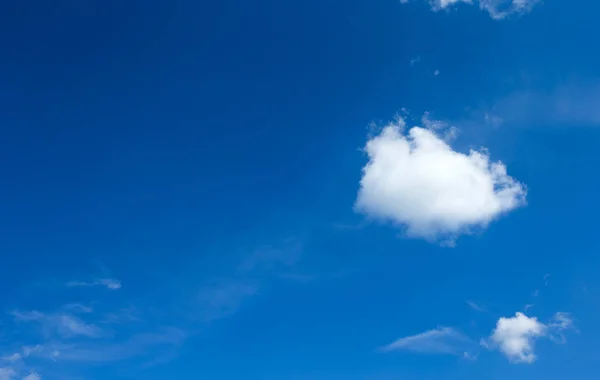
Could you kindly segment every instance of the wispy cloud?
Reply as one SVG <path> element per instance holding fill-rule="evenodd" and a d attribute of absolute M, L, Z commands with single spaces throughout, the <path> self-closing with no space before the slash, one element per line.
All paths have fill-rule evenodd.
<path fill-rule="evenodd" d="M 136 307 L 132 306 L 128 306 L 105 314 L 103 318 L 102 323 L 116 324 L 134 322 L 140 322 L 142 319 L 140 315 L 140 311 Z"/>
<path fill-rule="evenodd" d="M 521 15 L 529 12 L 542 0 L 426 0 L 431 4 L 432 10 L 437 11 L 449 9 L 459 4 L 474 4 L 478 5 L 480 9 L 486 11 L 494 19 L 499 20 L 504 19 L 512 15 Z M 407 3 L 411 0 L 400 0 L 403 4 Z"/>
<path fill-rule="evenodd" d="M 102 336 L 102 330 L 95 325 L 86 323 L 78 317 L 65 313 L 58 313 L 46 314 L 35 310 L 26 312 L 16 311 L 11 312 L 13 316 L 17 321 L 26 322 L 33 322 L 37 323 L 41 326 L 43 334 L 49 337 L 55 335 L 65 338 L 69 338 L 79 336 L 94 338 Z"/>
<path fill-rule="evenodd" d="M 381 348 L 382 352 L 401 351 L 408 351 L 427 354 L 445 354 L 462 356 L 472 344 L 469 338 L 459 331 L 453 328 L 445 327 L 439 328 L 415 335 L 401 338 Z"/>
<path fill-rule="evenodd" d="M 466 303 L 471 309 L 480 312 L 487 313 L 487 311 L 482 307 L 473 301 L 469 300 L 467 300 Z"/>
<path fill-rule="evenodd" d="M 170 327 L 154 332 L 148 332 L 135 334 L 126 340 L 114 342 L 81 342 L 65 344 L 63 343 L 51 343 L 44 348 L 46 353 L 51 352 L 56 352 L 57 360 L 90 363 L 102 363 L 118 361 L 146 354 L 150 351 L 166 347 L 178 346 L 182 344 L 188 336 L 186 332 L 180 329 Z"/>
<path fill-rule="evenodd" d="M 229 271 L 205 280 L 202 284 L 195 284 L 193 300 L 185 299 L 186 308 L 182 310 L 175 308 L 174 313 L 159 311 L 155 306 L 141 307 L 128 306 L 106 309 L 115 303 L 96 299 L 80 303 L 68 303 L 51 310 L 15 310 L 10 313 L 16 332 L 10 346 L 0 352 L 0 369 L 4 363 L 4 373 L 19 380 L 26 376 L 40 376 L 34 369 L 44 376 L 51 371 L 59 371 L 58 377 L 77 374 L 82 365 L 90 366 L 126 360 L 136 360 L 140 366 L 145 368 L 169 360 L 177 355 L 179 348 L 198 328 L 198 323 L 208 323 L 236 313 L 245 302 L 266 289 L 270 281 L 276 281 L 280 273 L 289 273 L 299 260 L 302 248 L 299 241 L 290 239 L 277 246 L 264 246 L 247 254 Z M 104 287 L 108 289 L 117 289 L 122 285 L 117 279 L 106 276 L 86 281 L 74 281 L 67 283 L 68 287 Z M 190 316 L 194 324 L 190 325 Z M 29 367 L 32 362 L 36 367 Z"/>
<path fill-rule="evenodd" d="M 123 286 L 119 280 L 111 278 L 103 278 L 101 279 L 97 279 L 93 281 L 89 282 L 75 281 L 68 282 L 66 285 L 69 287 L 89 287 L 102 286 L 108 289 L 113 290 L 118 290 Z"/>
<path fill-rule="evenodd" d="M 229 316 L 235 313 L 247 299 L 260 293 L 268 279 L 289 273 L 289 269 L 299 261 L 302 250 L 302 243 L 295 239 L 289 239 L 276 246 L 264 246 L 255 250 L 243 259 L 231 273 L 207 282 L 199 289 L 195 304 L 203 321 L 208 322 Z"/>

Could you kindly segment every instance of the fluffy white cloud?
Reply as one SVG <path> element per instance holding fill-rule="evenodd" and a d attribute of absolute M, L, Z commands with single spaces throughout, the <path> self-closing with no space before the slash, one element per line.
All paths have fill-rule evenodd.
<path fill-rule="evenodd" d="M 552 320 L 548 324 L 544 324 L 534 317 L 529 317 L 522 313 L 517 312 L 514 317 L 509 318 L 503 317 L 498 320 L 496 327 L 491 336 L 491 342 L 511 361 L 517 363 L 531 363 L 535 361 L 534 344 L 535 340 L 541 337 L 548 337 L 554 339 L 557 335 L 564 343 L 564 338 L 562 332 L 573 327 L 573 322 L 569 315 L 565 313 L 557 313 Z"/>
<path fill-rule="evenodd" d="M 21 380 L 40 380 L 42 379 L 40 375 L 39 374 L 35 372 L 31 372 L 30 374 L 22 378 L 24 379 Z"/>
<path fill-rule="evenodd" d="M 444 327 L 427 331 L 423 333 L 398 339 L 390 344 L 380 349 L 384 352 L 397 351 L 410 351 L 420 353 L 439 354 L 464 355 L 466 346 L 470 345 L 470 340 L 460 332 L 452 328 Z"/>
<path fill-rule="evenodd" d="M 514 362 L 532 363 L 536 358 L 533 343 L 536 338 L 545 335 L 546 331 L 546 326 L 534 317 L 530 318 L 523 314 L 518 312 L 515 317 L 509 318 L 502 317 L 498 320 L 496 328 L 493 333 L 491 339 L 508 358 Z"/>
<path fill-rule="evenodd" d="M 357 211 L 376 219 L 393 222 L 406 228 L 406 235 L 434 241 L 442 239 L 451 242 L 460 234 L 467 233 L 473 228 L 485 227 L 495 218 L 524 204 L 526 193 L 524 186 L 507 175 L 506 167 L 500 162 L 491 162 L 486 150 L 477 151 L 473 150 L 466 154 L 455 151 L 432 130 L 414 126 L 406 134 L 404 120 L 399 120 L 383 128 L 382 132 L 368 141 L 365 148 L 369 161 L 363 169 L 363 174 L 355 207 Z M 427 124 L 440 126 L 427 118 Z"/>
<path fill-rule="evenodd" d="M 503 19 L 513 14 L 523 14 L 531 11 L 536 4 L 540 2 L 540 0 L 429 0 L 432 9 L 436 11 L 446 9 L 459 3 L 476 4 L 483 10 L 488 12 L 493 19 Z M 400 3 L 408 3 L 410 0 L 405 0 Z"/>

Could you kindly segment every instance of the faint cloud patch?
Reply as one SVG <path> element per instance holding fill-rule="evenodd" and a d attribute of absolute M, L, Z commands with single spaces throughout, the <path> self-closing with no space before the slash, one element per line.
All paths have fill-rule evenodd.
<path fill-rule="evenodd" d="M 5 368 L 0 368 L 0 380 L 13 380 L 14 378 L 17 374 L 15 370 L 11 368 L 7 367 L 3 367 Z"/>
<path fill-rule="evenodd" d="M 103 363 L 123 360 L 147 354 L 150 351 L 155 351 L 166 347 L 179 346 L 185 341 L 188 336 L 186 332 L 180 329 L 170 327 L 154 332 L 147 332 L 135 334 L 126 340 L 113 342 L 81 342 L 65 344 L 61 342 L 49 343 L 44 349 L 47 354 L 54 354 L 58 361 L 70 361 L 88 363 Z"/>
<path fill-rule="evenodd" d="M 478 312 L 487 313 L 487 310 L 473 301 L 469 300 L 467 300 L 466 303 L 471 309 Z"/>
<path fill-rule="evenodd" d="M 13 353 L 13 354 L 1 357 L 2 361 L 5 361 L 13 363 L 18 361 L 22 359 L 22 355 L 19 353 Z"/>
<path fill-rule="evenodd" d="M 81 304 L 73 303 L 71 304 L 67 304 L 63 306 L 63 309 L 67 310 L 73 313 L 75 313 L 88 314 L 93 312 L 93 308 L 88 306 L 83 305 Z"/>
<path fill-rule="evenodd" d="M 247 298 L 257 295 L 260 289 L 258 284 L 238 282 L 235 280 L 225 280 L 218 283 L 205 286 L 200 290 L 197 301 L 201 306 L 200 312 L 204 321 L 208 322 L 232 315 L 236 312 Z"/>
<path fill-rule="evenodd" d="M 233 315 L 250 298 L 259 295 L 268 280 L 288 272 L 290 268 L 294 267 L 300 259 L 302 251 L 302 243 L 295 239 L 287 239 L 281 245 L 273 246 L 263 246 L 253 251 L 238 264 L 233 272 L 205 283 L 198 291 L 195 302 L 195 306 L 200 317 L 204 322 L 209 322 Z"/>
<path fill-rule="evenodd" d="M 485 114 L 496 125 L 511 125 L 528 127 L 537 126 L 571 126 L 594 127 L 600 126 L 600 85 L 578 84 L 565 84 L 550 90 L 530 89 L 520 90 L 509 94 L 497 100 Z"/>
<path fill-rule="evenodd" d="M 66 283 L 67 287 L 90 287 L 101 286 L 105 287 L 110 290 L 119 290 L 122 286 L 121 281 L 113 278 L 101 278 L 90 282 L 74 281 Z"/>
<path fill-rule="evenodd" d="M 37 311 L 30 311 L 26 312 L 14 311 L 11 313 L 17 321 L 24 322 L 33 322 L 39 324 L 43 333 L 46 337 L 57 336 L 65 338 L 70 338 L 80 336 L 91 338 L 96 338 L 103 335 L 102 330 L 95 325 L 86 323 L 76 316 L 65 313 L 56 313 L 48 314 Z"/>

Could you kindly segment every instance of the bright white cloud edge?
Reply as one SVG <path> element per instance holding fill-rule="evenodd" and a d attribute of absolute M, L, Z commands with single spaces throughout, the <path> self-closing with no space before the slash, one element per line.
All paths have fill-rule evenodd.
<path fill-rule="evenodd" d="M 438 134 L 444 132 L 438 129 L 447 125 L 431 120 L 426 116 L 424 125 L 430 128 L 414 127 L 406 131 L 405 121 L 400 119 L 384 127 L 379 134 L 368 140 L 365 149 L 369 160 L 363 171 L 355 210 L 377 220 L 388 221 L 404 227 L 407 237 L 421 238 L 431 241 L 453 242 L 459 235 L 471 233 L 473 229 L 486 228 L 490 222 L 526 203 L 526 187 L 509 176 L 505 165 L 500 162 L 491 162 L 487 149 L 471 150 L 468 154 L 456 151 Z"/>

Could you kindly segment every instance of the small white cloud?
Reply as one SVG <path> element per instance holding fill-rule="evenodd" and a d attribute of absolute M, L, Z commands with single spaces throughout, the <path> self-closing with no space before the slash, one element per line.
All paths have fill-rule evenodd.
<path fill-rule="evenodd" d="M 498 320 L 496 327 L 491 336 L 491 341 L 511 362 L 518 363 L 531 363 L 536 360 L 536 356 L 534 352 L 534 344 L 537 339 L 543 337 L 547 337 L 555 341 L 558 339 L 562 342 L 565 341 L 563 333 L 565 330 L 573 328 L 573 323 L 571 317 L 566 313 L 557 313 L 548 324 L 544 324 L 534 317 L 529 317 L 522 313 L 517 312 L 514 317 L 509 318 L 503 317 Z"/>
<path fill-rule="evenodd" d="M 370 139 L 364 148 L 370 159 L 364 168 L 355 208 L 359 212 L 373 218 L 393 223 L 405 227 L 407 236 L 436 241 L 453 242 L 458 235 L 468 233 L 474 228 L 485 228 L 492 221 L 500 216 L 525 204 L 526 191 L 524 186 L 508 175 L 505 166 L 500 162 L 490 162 L 489 153 L 484 149 L 479 151 L 471 150 L 468 155 L 455 151 L 431 129 L 413 127 L 405 134 L 405 122 L 400 119 L 384 127 L 380 134 Z M 435 123 L 427 119 L 427 123 Z"/>
<path fill-rule="evenodd" d="M 36 372 L 31 372 L 30 374 L 22 378 L 24 379 L 21 380 L 40 380 L 42 379 L 40 375 Z"/>
<path fill-rule="evenodd" d="M 418 56 L 410 60 L 410 66 L 412 67 L 416 65 L 416 64 L 420 62 L 421 58 L 422 57 Z"/>
<path fill-rule="evenodd" d="M 427 354 L 435 354 L 464 355 L 465 349 L 465 345 L 470 345 L 470 340 L 460 332 L 452 328 L 444 327 L 427 331 L 423 333 L 398 339 L 390 344 L 380 349 L 384 352 L 399 351 L 408 351 Z"/>
<path fill-rule="evenodd" d="M 122 286 L 120 281 L 116 279 L 110 278 L 101 278 L 103 279 L 98 279 L 94 281 L 90 282 L 73 281 L 66 284 L 69 287 L 86 287 L 103 286 L 111 290 L 119 290 Z"/>
<path fill-rule="evenodd" d="M 532 363 L 536 358 L 534 351 L 534 340 L 546 334 L 546 326 L 534 317 L 530 318 L 522 313 L 517 312 L 515 317 L 509 318 L 502 317 L 498 320 L 496 328 L 493 333 L 491 339 L 510 360 L 517 363 Z"/>

